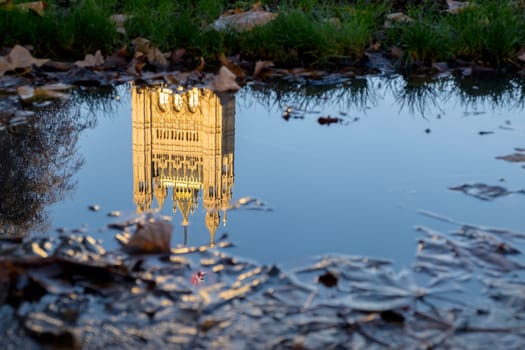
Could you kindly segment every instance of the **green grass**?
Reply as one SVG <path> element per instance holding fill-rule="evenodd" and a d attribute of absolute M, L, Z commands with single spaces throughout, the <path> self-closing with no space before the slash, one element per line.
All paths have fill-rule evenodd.
<path fill-rule="evenodd" d="M 346 6 L 328 8 L 319 6 L 313 13 L 291 8 L 281 11 L 277 19 L 265 25 L 239 35 L 239 49 L 249 59 L 262 59 L 273 60 L 282 65 L 312 65 L 320 67 L 329 66 L 334 59 L 341 58 L 359 59 L 363 56 L 364 50 L 373 40 L 373 33 L 379 22 L 376 14 L 381 13 L 382 7 L 358 4 L 354 7 Z M 300 8 L 305 7 L 304 3 Z"/>
<path fill-rule="evenodd" d="M 388 29 L 387 34 L 390 42 L 404 50 L 404 56 L 402 60 L 403 65 L 408 66 L 415 63 L 420 64 L 422 63 L 427 64 L 437 61 L 447 60 L 452 54 L 450 50 L 451 38 L 449 27 L 441 21 L 439 16 L 433 11 L 426 11 L 426 8 L 420 7 L 413 7 L 409 9 L 408 14 L 410 21 L 394 23 L 392 28 Z"/>
<path fill-rule="evenodd" d="M 264 59 L 273 60 L 286 65 L 291 64 L 295 62 L 301 65 L 311 62 L 317 62 L 321 60 L 323 56 L 331 53 L 333 49 L 330 38 L 331 25 L 312 20 L 308 15 L 301 11 L 297 10 L 293 10 L 287 13 L 281 13 L 276 20 L 264 26 L 258 27 L 249 32 L 246 32 L 239 36 L 241 47 L 246 48 L 247 58 L 253 59 L 260 57 Z"/>
<path fill-rule="evenodd" d="M 519 48 L 525 44 L 525 17 L 523 12 L 517 11 L 516 7 L 507 2 L 489 0 L 481 1 L 475 6 L 469 8 L 456 15 L 447 17 L 446 21 L 450 26 L 453 34 L 451 48 L 459 58 L 488 61 L 491 65 L 500 66 L 508 59 L 513 57 Z"/>
<path fill-rule="evenodd" d="M 40 16 L 31 11 L 24 12 L 14 8 L 0 8 L 0 33 L 9 33 L 2 35 L 0 45 L 5 46 L 12 46 L 16 44 L 29 44 L 33 46 L 36 54 L 46 56 L 53 56 L 69 55 L 78 56 L 100 49 L 107 52 L 113 50 L 118 40 L 118 34 L 114 25 L 109 18 L 112 5 L 112 1 L 84 0 L 69 8 L 63 8 L 53 1 L 50 2 L 44 16 Z"/>
<path fill-rule="evenodd" d="M 515 54 L 525 43 L 525 18 L 522 12 L 518 11 L 515 5 L 508 1 L 483 0 L 472 3 L 473 5 L 456 14 L 451 14 L 441 11 L 437 11 L 421 6 L 410 8 L 408 12 L 413 21 L 406 23 L 398 23 L 392 29 L 388 30 L 388 36 L 392 44 L 400 46 L 405 51 L 404 64 L 409 65 L 415 62 L 430 62 L 447 60 L 454 57 L 470 61 L 482 61 L 496 67 L 502 66 L 506 62 L 515 58 Z"/>
<path fill-rule="evenodd" d="M 283 66 L 331 67 L 342 62 L 357 63 L 364 58 L 365 49 L 374 41 L 379 41 L 386 53 L 394 46 L 402 48 L 405 54 L 401 61 L 402 66 L 410 66 L 414 63 L 427 65 L 433 62 L 458 58 L 485 62 L 494 66 L 502 66 L 508 63 L 525 44 L 525 17 L 512 1 L 479 0 L 470 8 L 457 15 L 448 14 L 432 0 L 410 1 L 407 14 L 414 20 L 407 23 L 396 23 L 392 28 L 383 29 L 385 15 L 391 12 L 391 1 L 341 1 L 288 0 L 284 1 L 266 0 L 261 3 L 279 14 L 276 20 L 247 32 L 218 32 L 212 29 L 212 22 L 228 9 L 250 9 L 254 2 L 225 0 L 72 0 L 49 0 L 44 17 L 31 12 L 21 12 L 12 7 L 0 6 L 0 46 L 11 47 L 16 44 L 32 45 L 36 56 L 75 59 L 100 48 L 105 55 L 109 55 L 139 36 L 148 39 L 164 52 L 177 48 L 185 48 L 191 55 L 203 56 L 208 63 L 216 62 L 219 55 L 239 55 L 248 60 L 272 60 Z M 117 12 L 128 15 L 125 35 L 118 33 L 109 17 Z"/>

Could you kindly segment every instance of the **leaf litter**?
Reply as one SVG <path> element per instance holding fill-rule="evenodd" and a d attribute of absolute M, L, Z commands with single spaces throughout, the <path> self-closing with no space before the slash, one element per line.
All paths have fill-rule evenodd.
<path fill-rule="evenodd" d="M 31 347 L 62 346 L 73 348 L 99 348 L 119 344 L 120 348 L 164 346 L 168 344 L 184 349 L 257 348 L 427 348 L 436 347 L 469 349 L 499 347 L 518 350 L 525 340 L 525 283 L 518 277 L 524 266 L 519 260 L 525 234 L 504 229 L 481 227 L 462 223 L 431 213 L 422 214 L 455 226 L 449 234 L 418 226 L 416 231 L 421 233 L 414 265 L 396 272 L 390 261 L 356 256 L 331 255 L 314 258 L 309 266 L 286 270 L 272 265 L 263 265 L 228 254 L 226 248 L 232 244 L 222 240 L 214 249 L 207 246 L 170 248 L 171 226 L 159 216 L 149 214 L 115 225 L 123 244 L 122 249 L 106 251 L 100 242 L 85 234 L 53 237 L 26 237 L 19 243 L 0 241 L 1 327 L 3 345 Z M 239 207 L 258 204 L 256 199 L 248 197 L 238 200 Z M 163 249 L 148 249 L 155 239 Z M 476 282 L 478 287 L 473 290 L 469 284 Z M 132 250 L 128 246 L 135 239 Z"/>

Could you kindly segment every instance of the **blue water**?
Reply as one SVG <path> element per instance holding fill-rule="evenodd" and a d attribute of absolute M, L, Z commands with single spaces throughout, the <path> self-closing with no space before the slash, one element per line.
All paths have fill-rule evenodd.
<path fill-rule="evenodd" d="M 255 86 L 245 86 L 236 96 L 233 201 L 250 195 L 265 201 L 274 211 L 237 210 L 228 212 L 226 226 L 219 227 L 216 238 L 226 231 L 235 246 L 233 253 L 264 263 L 297 264 L 314 255 L 340 253 L 386 258 L 405 266 L 411 263 L 415 254 L 418 235 L 414 230 L 414 225 L 423 225 L 447 231 L 453 227 L 420 214 L 421 210 L 433 212 L 463 222 L 525 231 L 525 195 L 515 194 L 490 201 L 484 201 L 447 188 L 467 183 L 479 182 L 504 186 L 511 190 L 525 188 L 525 170 L 520 163 L 508 163 L 495 157 L 514 153 L 515 147 L 525 147 L 525 115 L 518 85 L 503 92 L 494 103 L 494 91 L 466 96 L 450 81 L 439 82 L 435 99 L 416 98 L 418 106 L 398 97 L 404 90 L 405 81 L 398 77 L 386 82 L 380 78 L 369 77 L 366 91 L 353 91 L 344 83 L 325 90 L 315 90 L 316 97 L 303 99 L 308 88 L 292 85 L 278 102 L 271 91 L 265 95 Z M 118 246 L 113 238 L 114 231 L 103 228 L 107 223 L 132 217 L 136 209 L 133 198 L 130 85 L 117 87 L 119 99 L 115 99 L 109 112 L 100 113 L 96 127 L 81 132 L 77 150 L 86 162 L 77 174 L 78 185 L 67 197 L 50 208 L 51 228 L 77 228 L 84 225 L 88 232 L 103 240 L 108 247 Z M 204 223 L 204 210 L 201 204 L 190 218 L 187 241 L 191 245 L 208 244 L 210 239 Z M 179 211 L 174 216 L 173 246 L 185 242 Z M 282 119 L 286 106 L 297 109 L 301 106 L 312 113 L 301 113 L 302 119 Z M 317 123 L 318 116 L 340 117 L 344 122 L 327 126 Z M 120 218 L 108 218 L 105 213 L 116 210 L 123 212 Z M 97 213 L 87 209 L 93 203 L 101 206 Z M 163 214 L 171 215 L 170 205 L 164 205 Z M 495 133 L 480 136 L 480 130 Z"/>

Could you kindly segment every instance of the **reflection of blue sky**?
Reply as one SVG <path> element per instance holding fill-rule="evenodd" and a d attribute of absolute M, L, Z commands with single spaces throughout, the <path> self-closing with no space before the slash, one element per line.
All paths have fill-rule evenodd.
<path fill-rule="evenodd" d="M 283 121 L 279 107 L 268 110 L 259 104 L 246 105 L 240 98 L 237 102 L 236 122 L 234 199 L 249 195 L 260 197 L 274 208 L 273 212 L 236 211 L 228 213 L 228 225 L 217 232 L 217 237 L 226 230 L 238 247 L 234 249 L 238 254 L 264 262 L 296 262 L 307 256 L 333 252 L 392 258 L 405 265 L 415 254 L 417 233 L 412 228 L 418 224 L 447 229 L 451 228 L 418 214 L 417 210 L 428 210 L 465 222 L 491 226 L 500 226 L 525 231 L 522 216 L 525 206 L 525 196 L 515 195 L 487 203 L 446 189 L 467 182 L 481 182 L 516 189 L 525 187 L 525 173 L 519 165 L 496 160 L 496 156 L 512 153 L 514 147 L 524 147 L 525 121 L 520 116 L 524 111 L 486 110 L 486 114 L 463 116 L 466 109 L 452 96 L 439 108 L 445 111 L 440 120 L 435 118 L 436 113 L 429 113 L 427 119 L 400 110 L 388 89 L 370 110 L 351 111 L 348 117 L 359 117 L 360 121 L 347 125 L 319 126 L 316 115 L 306 115 L 304 120 Z M 131 114 L 128 97 L 121 101 L 114 119 L 100 119 L 97 129 L 87 131 L 79 141 L 86 163 L 79 175 L 79 183 L 71 199 L 54 207 L 53 226 L 75 227 L 84 222 L 96 229 L 106 221 L 105 212 L 118 209 L 126 213 L 134 213 L 131 160 Z M 197 217 L 202 210 L 202 204 L 197 210 L 190 228 L 189 244 L 206 244 L 209 238 L 202 219 Z M 338 115 L 340 105 L 328 104 L 315 106 L 324 115 Z M 87 205 L 99 203 L 103 209 L 100 213 L 88 212 Z M 509 119 L 515 131 L 502 130 L 497 128 Z M 179 226 L 174 237 L 175 244 L 182 242 Z M 495 131 L 493 135 L 479 136 L 478 131 Z M 173 223 L 178 224 L 182 218 L 176 217 Z"/>

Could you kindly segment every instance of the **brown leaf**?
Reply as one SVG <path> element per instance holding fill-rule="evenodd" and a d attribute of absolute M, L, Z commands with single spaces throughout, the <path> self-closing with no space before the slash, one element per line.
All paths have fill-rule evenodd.
<path fill-rule="evenodd" d="M 170 57 L 171 62 L 175 64 L 180 62 L 186 51 L 187 50 L 183 48 L 179 48 L 172 51 Z"/>
<path fill-rule="evenodd" d="M 333 273 L 329 271 L 328 271 L 323 274 L 319 276 L 318 277 L 318 282 L 329 288 L 336 286 L 337 286 L 338 282 L 338 276 Z"/>
<path fill-rule="evenodd" d="M 104 63 L 104 59 L 102 55 L 100 50 L 97 50 L 95 54 L 96 55 L 88 54 L 86 55 L 84 60 L 75 62 L 75 65 L 81 68 L 88 68 L 102 66 Z"/>
<path fill-rule="evenodd" d="M 112 69 L 118 67 L 122 67 L 127 66 L 128 62 L 126 58 L 125 51 L 125 47 L 116 52 L 112 55 L 107 57 L 106 58 L 104 62 L 104 68 L 108 69 Z"/>
<path fill-rule="evenodd" d="M 11 71 L 15 69 L 8 60 L 7 57 L 0 57 L 0 77 L 4 75 L 6 71 Z"/>
<path fill-rule="evenodd" d="M 39 15 L 44 17 L 44 11 L 48 6 L 45 2 L 41 1 L 35 1 L 33 2 L 24 3 L 18 4 L 17 3 L 16 8 L 23 11 L 27 11 L 29 10 L 33 11 Z"/>
<path fill-rule="evenodd" d="M 205 67 L 205 61 L 203 57 L 200 57 L 200 63 L 198 67 L 195 69 L 199 72 L 203 72 Z"/>
<path fill-rule="evenodd" d="M 50 59 L 37 59 L 33 57 L 27 49 L 21 46 L 16 45 L 10 52 L 7 56 L 0 57 L 0 77 L 7 71 L 14 70 L 18 68 L 30 68 L 34 65 L 40 67 Z"/>
<path fill-rule="evenodd" d="M 74 64 L 69 62 L 64 62 L 49 60 L 51 61 L 46 62 L 43 66 L 46 70 L 63 71 L 68 71 L 74 67 Z"/>
<path fill-rule="evenodd" d="M 318 123 L 322 125 L 329 125 L 334 123 L 338 123 L 342 122 L 342 119 L 337 117 L 332 117 L 328 115 L 329 116 L 323 117 L 319 117 L 318 119 Z"/>
<path fill-rule="evenodd" d="M 260 60 L 256 62 L 254 71 L 253 76 L 256 77 L 262 73 L 262 72 L 266 71 L 270 68 L 274 66 L 274 63 L 271 61 L 260 61 Z"/>
<path fill-rule="evenodd" d="M 225 66 L 233 73 L 235 74 L 237 78 L 241 78 L 241 79 L 245 77 L 245 73 L 243 69 L 238 65 L 234 63 L 223 54 L 222 53 L 219 57 L 219 61 Z"/>
<path fill-rule="evenodd" d="M 376 42 L 370 45 L 369 50 L 375 51 L 379 51 L 379 50 L 381 47 L 381 42 L 377 41 Z"/>
<path fill-rule="evenodd" d="M 523 62 L 525 62 L 525 51 L 524 49 L 523 53 L 522 53 L 517 57 L 518 59 L 519 60 Z"/>
<path fill-rule="evenodd" d="M 125 248 L 133 252 L 152 253 L 169 252 L 171 248 L 172 225 L 163 221 L 148 221 L 144 223 L 137 224 L 137 230 L 125 246 Z"/>
<path fill-rule="evenodd" d="M 405 317 L 400 313 L 396 311 L 390 310 L 385 310 L 380 313 L 380 316 L 383 321 L 390 323 L 404 323 L 405 321 Z"/>
<path fill-rule="evenodd" d="M 164 56 L 161 51 L 157 48 L 148 40 L 144 38 L 138 37 L 131 42 L 135 45 L 135 51 L 138 52 L 143 53 L 146 57 L 149 64 L 160 66 L 165 66 L 168 64 Z"/>
<path fill-rule="evenodd" d="M 215 91 L 219 92 L 232 91 L 236 91 L 240 89 L 240 87 L 235 80 L 236 78 L 235 74 L 230 71 L 227 67 L 223 66 L 219 69 L 219 74 L 215 76 L 213 83 L 213 87 Z"/>
<path fill-rule="evenodd" d="M 403 56 L 404 55 L 404 51 L 400 48 L 396 46 L 394 46 L 393 48 L 392 46 L 391 53 L 392 57 L 397 58 L 399 58 Z"/>

